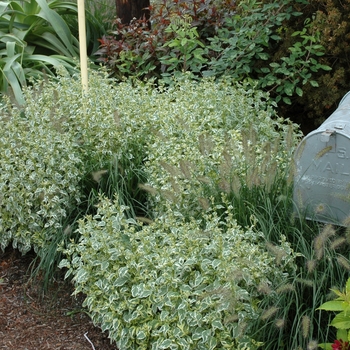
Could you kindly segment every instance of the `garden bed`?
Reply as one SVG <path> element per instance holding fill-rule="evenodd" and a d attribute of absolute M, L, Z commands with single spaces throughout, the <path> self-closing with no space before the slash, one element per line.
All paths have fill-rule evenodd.
<path fill-rule="evenodd" d="M 0 349 L 34 350 L 38 349 L 87 350 L 95 348 L 97 350 L 116 350 L 116 346 L 111 344 L 106 333 L 102 333 L 101 329 L 93 325 L 89 317 L 82 309 L 82 296 L 72 297 L 72 287 L 61 280 L 56 280 L 47 293 L 43 297 L 40 281 L 31 282 L 29 277 L 28 268 L 34 256 L 30 254 L 23 256 L 17 251 L 9 248 L 4 252 L 0 252 L 0 334 L 1 342 Z"/>

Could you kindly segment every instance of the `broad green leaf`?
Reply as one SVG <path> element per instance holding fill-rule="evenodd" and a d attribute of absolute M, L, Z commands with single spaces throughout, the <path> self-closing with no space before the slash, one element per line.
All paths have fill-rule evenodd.
<path fill-rule="evenodd" d="M 25 33 L 23 30 L 18 30 L 17 28 L 13 28 L 13 34 L 11 33 L 6 33 L 2 35 L 0 35 L 0 40 L 4 42 L 12 41 L 17 43 L 20 47 L 26 47 L 27 45 L 27 44 L 24 39 Z"/>
<path fill-rule="evenodd" d="M 296 90 L 297 95 L 301 97 L 302 95 L 303 97 L 303 91 L 300 87 L 296 87 L 295 92 Z"/>
<path fill-rule="evenodd" d="M 101 269 L 103 270 L 107 270 L 107 269 L 109 265 L 109 261 L 107 260 L 108 261 L 103 261 L 101 264 Z"/>
<path fill-rule="evenodd" d="M 72 13 L 76 13 L 77 15 L 78 11 L 77 4 L 72 2 L 67 1 L 53 0 L 55 1 L 50 1 L 49 6 L 51 9 L 56 11 L 60 14 L 62 10 L 65 14 L 69 9 Z"/>
<path fill-rule="evenodd" d="M 181 46 L 186 46 L 186 45 L 188 41 L 188 39 L 187 38 L 183 38 L 181 41 Z"/>
<path fill-rule="evenodd" d="M 345 302 L 341 301 L 334 301 L 336 300 L 332 301 L 326 302 L 319 307 L 318 310 L 335 311 L 343 311 L 347 304 Z"/>
<path fill-rule="evenodd" d="M 139 330 L 138 332 L 137 330 L 136 338 L 140 340 L 145 339 L 147 335 L 146 334 L 143 330 Z"/>
<path fill-rule="evenodd" d="M 203 338 L 205 334 L 205 330 L 206 331 L 203 327 L 197 327 L 194 331 L 192 335 L 192 339 L 194 340 L 198 340 Z"/>
<path fill-rule="evenodd" d="M 215 337 L 211 336 L 207 339 L 206 343 L 208 347 L 209 350 L 212 350 L 216 348 L 217 344 L 217 339 Z"/>
<path fill-rule="evenodd" d="M 271 35 L 270 38 L 276 41 L 282 40 L 281 39 L 281 37 L 277 35 Z"/>
<path fill-rule="evenodd" d="M 85 269 L 81 268 L 77 271 L 77 272 L 74 278 L 75 282 L 79 284 L 83 284 L 87 280 L 89 275 L 87 271 Z"/>
<path fill-rule="evenodd" d="M 133 285 L 131 291 L 133 297 L 136 298 L 145 298 L 152 294 L 152 292 L 150 289 L 146 289 L 144 285 L 142 284 L 138 284 L 140 285 Z"/>
<path fill-rule="evenodd" d="M 177 340 L 179 344 L 179 345 L 183 347 L 183 349 L 187 349 L 190 348 L 189 345 L 188 341 L 186 341 L 186 340 L 182 338 L 178 338 L 178 340 Z"/>
<path fill-rule="evenodd" d="M 294 86 L 291 84 L 286 85 L 284 87 L 284 91 L 288 96 L 292 96 L 293 94 Z"/>
<path fill-rule="evenodd" d="M 22 87 L 26 85 L 26 80 L 24 71 L 22 66 L 19 62 L 15 61 L 12 65 L 12 69 L 16 76 L 19 82 Z"/>
<path fill-rule="evenodd" d="M 16 53 L 15 47 L 16 49 L 16 43 L 12 41 L 6 43 L 6 48 L 7 56 L 10 58 L 14 57 Z M 20 54 L 15 56 L 17 57 L 16 58 L 20 56 Z"/>
<path fill-rule="evenodd" d="M 28 14 L 32 14 L 37 13 L 40 9 L 40 8 L 37 1 L 35 0 L 30 0 L 29 2 L 25 2 L 24 9 L 25 13 Z"/>
<path fill-rule="evenodd" d="M 64 279 L 66 279 L 72 274 L 73 270 L 69 269 L 68 271 L 67 269 L 66 275 L 65 273 Z"/>
<path fill-rule="evenodd" d="M 290 106 L 291 102 L 291 101 L 289 97 L 283 97 L 282 99 L 284 103 L 289 104 Z"/>
<path fill-rule="evenodd" d="M 215 320 L 212 324 L 212 326 L 215 330 L 216 328 L 219 329 L 224 329 L 224 327 L 221 321 L 219 320 Z"/>
<path fill-rule="evenodd" d="M 348 331 L 344 329 L 339 329 L 338 328 L 337 333 L 336 335 L 337 339 L 342 339 L 346 341 L 348 340 Z"/>
<path fill-rule="evenodd" d="M 167 349 L 171 346 L 172 342 L 172 340 L 168 339 L 165 340 L 159 345 L 159 349 Z"/>
<path fill-rule="evenodd" d="M 342 312 L 338 314 L 337 314 L 333 320 L 332 319 L 331 325 L 337 328 L 344 329 L 349 329 L 350 327 L 350 315 L 346 315 L 344 314 L 346 313 Z"/>
<path fill-rule="evenodd" d="M 333 69 L 329 66 L 325 65 L 319 65 L 318 67 L 323 70 L 327 71 L 331 71 Z"/>
<path fill-rule="evenodd" d="M 21 14 L 25 15 L 25 11 L 26 11 L 25 5 L 29 3 L 28 1 L 18 2 L 20 1 L 9 1 L 8 4 L 9 9 L 13 10 L 13 12 L 11 13 L 17 14 Z M 24 6 L 24 7 L 22 6 L 23 4 Z"/>
<path fill-rule="evenodd" d="M 117 278 L 115 282 L 114 281 L 114 286 L 120 287 L 124 285 L 129 279 L 127 276 L 125 276 Z"/>

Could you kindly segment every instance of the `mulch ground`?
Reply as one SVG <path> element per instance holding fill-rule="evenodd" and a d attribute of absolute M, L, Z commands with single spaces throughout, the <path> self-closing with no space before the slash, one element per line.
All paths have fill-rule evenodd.
<path fill-rule="evenodd" d="M 23 256 L 17 251 L 12 249 L 8 249 L 0 253 L 0 350 L 92 350 L 117 350 L 116 346 L 110 342 L 107 333 L 102 333 L 101 329 L 93 325 L 89 317 L 82 307 L 83 296 L 72 297 L 73 289 L 71 285 L 59 279 L 53 283 L 44 295 L 40 281 L 31 282 L 28 268 L 34 257 L 30 254 Z"/>

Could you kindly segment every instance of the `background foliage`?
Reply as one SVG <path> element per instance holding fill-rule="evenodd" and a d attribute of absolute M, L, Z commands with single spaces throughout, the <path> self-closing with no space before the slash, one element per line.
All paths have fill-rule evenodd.
<path fill-rule="evenodd" d="M 312 79 L 313 72 L 330 68 L 318 62 L 318 57 L 323 55 L 324 50 L 317 36 L 309 30 L 309 25 L 305 24 L 300 29 L 293 32 L 289 47 L 285 47 L 278 56 L 271 54 L 281 47 L 281 31 L 285 22 L 302 14 L 294 9 L 291 1 L 287 0 L 261 4 L 255 1 L 219 2 L 213 0 L 188 2 L 181 0 L 174 2 L 156 2 L 151 7 L 150 25 L 145 19 L 135 20 L 126 26 L 116 21 L 116 29 L 112 34 L 101 39 L 101 47 L 97 54 L 100 58 L 119 79 L 125 76 L 130 76 L 142 78 L 161 77 L 166 80 L 171 76 L 186 71 L 193 73 L 194 77 L 227 75 L 238 81 L 254 80 L 258 86 L 270 92 L 277 102 L 283 99 L 285 103 L 290 103 L 290 96 L 303 94 L 303 86 L 308 83 L 315 87 L 318 83 Z"/>
<path fill-rule="evenodd" d="M 57 68 L 63 66 L 72 73 L 78 72 L 77 65 L 79 53 L 77 10 L 77 5 L 72 2 L 37 0 L 15 1 L 1 1 L 0 10 L 0 69 L 2 73 L 0 77 L 0 90 L 2 94 L 13 94 L 16 100 L 20 105 L 24 104 L 22 89 L 29 81 L 43 76 L 43 74 L 55 76 Z M 98 49 L 98 38 L 104 34 L 104 28 L 91 13 L 86 12 L 87 42 L 90 55 Z"/>
<path fill-rule="evenodd" d="M 198 1 L 151 1 L 152 24 L 136 20 L 128 26 L 121 26 L 116 22 L 114 30 L 110 32 L 112 19 L 115 15 L 115 3 L 102 0 L 98 2 L 86 2 L 89 55 L 93 62 L 99 56 L 119 79 L 126 76 L 145 78 L 153 77 L 166 79 L 182 70 L 193 71 L 195 76 L 228 74 L 238 80 L 248 78 L 258 82 L 259 86 L 270 93 L 273 98 L 279 100 L 279 113 L 302 125 L 303 131 L 308 132 L 330 115 L 348 89 L 346 81 L 348 63 L 347 56 L 347 14 L 349 10 L 348 2 L 315 0 L 292 2 L 288 0 L 258 3 L 254 1 L 216 1 L 212 0 Z M 16 100 L 22 104 L 23 98 L 20 88 L 28 83 L 31 78 L 40 76 L 43 72 L 54 75 L 56 67 L 63 64 L 73 72 L 77 64 L 78 50 L 77 10 L 75 2 L 40 1 L 30 0 L 21 2 L 15 1 L 1 2 L 2 34 L 0 56 L 0 67 L 2 71 L 1 92 L 14 93 Z M 93 55 L 98 46 L 98 38 L 101 44 L 98 56 Z M 102 35 L 112 33 L 110 37 Z"/>
<path fill-rule="evenodd" d="M 294 2 L 286 1 L 262 2 L 246 1 L 230 2 L 205 1 L 177 2 L 153 1 L 151 8 L 151 29 L 144 21 L 134 21 L 128 26 L 120 26 L 117 22 L 112 36 L 101 39 L 101 47 L 98 53 L 116 77 L 133 76 L 148 78 L 171 75 L 182 69 L 193 70 L 195 74 L 210 74 L 215 75 L 225 73 L 238 79 L 249 77 L 257 81 L 263 90 L 270 91 L 272 98 L 285 100 L 279 102 L 279 114 L 288 117 L 301 125 L 304 132 L 310 132 L 332 113 L 348 89 L 347 80 L 348 55 L 347 50 L 347 17 L 349 10 L 348 2 L 315 0 Z M 180 37 L 184 35 L 183 39 L 176 43 L 175 36 Z"/>
<path fill-rule="evenodd" d="M 314 74 L 314 78 L 318 81 L 319 87 L 313 90 L 310 86 L 305 86 L 305 92 L 302 97 L 294 96 L 292 106 L 286 110 L 280 112 L 285 115 L 293 116 L 293 120 L 305 126 L 305 131 L 310 131 L 322 122 L 336 109 L 341 99 L 349 90 L 349 61 L 348 56 L 349 44 L 349 24 L 347 20 L 350 9 L 350 5 L 349 1 L 336 1 L 310 0 L 308 4 L 298 5 L 298 9 L 303 15 L 287 23 L 283 32 L 283 38 L 289 46 L 290 37 L 290 33 L 301 26 L 307 17 L 311 19 L 310 28 L 313 33 L 319 32 L 320 43 L 325 49 L 325 55 L 319 58 L 321 63 L 332 68 L 329 72 L 320 71 Z"/>

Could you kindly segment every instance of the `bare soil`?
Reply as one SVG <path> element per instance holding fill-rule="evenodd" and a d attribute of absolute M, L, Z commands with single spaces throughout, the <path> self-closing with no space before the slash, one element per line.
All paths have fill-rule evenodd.
<path fill-rule="evenodd" d="M 8 249 L 0 253 L 0 350 L 92 350 L 117 350 L 116 346 L 109 341 L 107 333 L 102 333 L 101 329 L 94 326 L 86 312 L 82 307 L 83 295 L 72 297 L 73 287 L 62 280 L 55 280 L 44 295 L 40 280 L 31 281 L 28 268 L 34 257 L 30 254 L 23 256 L 17 251 L 12 249 Z"/>

